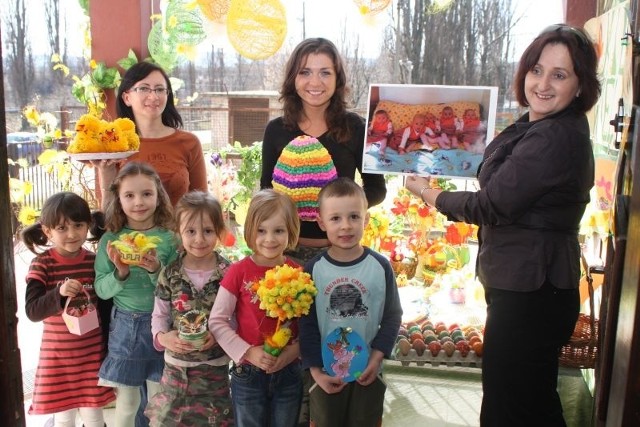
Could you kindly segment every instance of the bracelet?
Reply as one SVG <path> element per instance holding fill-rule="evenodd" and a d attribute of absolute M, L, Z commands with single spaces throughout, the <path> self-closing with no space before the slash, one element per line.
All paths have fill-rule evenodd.
<path fill-rule="evenodd" d="M 424 191 L 429 189 L 429 187 L 425 186 L 423 186 L 419 194 L 421 199 L 424 203 L 428 205 L 427 201 L 425 200 L 423 195 Z"/>

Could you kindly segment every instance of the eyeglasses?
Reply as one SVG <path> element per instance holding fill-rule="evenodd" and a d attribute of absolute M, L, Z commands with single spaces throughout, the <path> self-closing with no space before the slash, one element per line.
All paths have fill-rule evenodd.
<path fill-rule="evenodd" d="M 148 96 L 149 95 L 153 92 L 157 96 L 159 97 L 168 95 L 169 91 L 169 89 L 160 87 L 161 88 L 152 88 L 145 86 L 138 86 L 140 87 L 135 87 L 130 89 L 130 91 L 134 91 L 144 96 Z"/>
<path fill-rule="evenodd" d="M 550 26 L 546 28 L 540 33 L 541 35 L 547 33 L 552 32 L 556 32 L 560 33 L 565 32 L 569 33 L 575 36 L 578 40 L 582 48 L 593 48 L 593 43 L 584 32 L 574 27 L 564 24 L 556 24 Z"/>

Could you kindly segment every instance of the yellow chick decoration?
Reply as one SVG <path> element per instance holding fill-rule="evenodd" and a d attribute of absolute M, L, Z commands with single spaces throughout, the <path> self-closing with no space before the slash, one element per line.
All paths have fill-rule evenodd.
<path fill-rule="evenodd" d="M 403 287 L 408 285 L 408 278 L 406 274 L 405 273 L 401 273 L 397 275 L 396 280 L 397 287 Z"/>
<path fill-rule="evenodd" d="M 278 329 L 271 337 L 266 337 L 263 348 L 268 353 L 274 356 L 278 356 L 289 341 L 291 337 L 292 333 L 291 329 L 283 326 Z"/>
<path fill-rule="evenodd" d="M 157 247 L 157 244 L 162 240 L 157 236 L 147 236 L 144 234 L 137 231 L 132 231 L 132 232 L 121 235 L 119 239 L 111 242 L 111 245 L 117 249 L 120 253 L 122 262 L 132 265 L 138 265 L 141 261 L 143 256 L 149 251 Z"/>
<path fill-rule="evenodd" d="M 136 132 L 134 122 L 127 118 L 119 118 L 112 122 L 105 121 L 89 114 L 85 114 L 77 121 L 75 129 L 76 133 L 73 140 L 67 149 L 67 153 L 108 153 L 134 151 L 138 150 L 140 142 L 139 137 Z"/>

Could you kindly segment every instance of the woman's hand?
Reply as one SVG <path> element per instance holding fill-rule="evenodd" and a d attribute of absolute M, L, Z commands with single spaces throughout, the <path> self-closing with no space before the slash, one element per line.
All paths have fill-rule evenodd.
<path fill-rule="evenodd" d="M 124 160 L 93 160 L 89 162 L 94 168 L 96 168 L 102 194 L 101 207 L 104 210 L 106 206 L 112 198 L 111 192 L 109 190 L 110 183 L 114 181 L 119 168 L 124 162 Z"/>
<path fill-rule="evenodd" d="M 420 197 L 420 192 L 424 186 L 425 187 L 430 188 L 430 179 L 428 178 L 412 175 L 407 177 L 405 183 L 405 187 L 418 198 Z"/>
<path fill-rule="evenodd" d="M 421 177 L 414 175 L 411 176 L 408 176 L 405 182 L 405 187 L 413 194 L 420 199 L 425 203 L 430 206 L 435 206 L 435 201 L 437 197 L 443 190 L 437 189 L 432 189 L 430 183 L 430 177 Z"/>

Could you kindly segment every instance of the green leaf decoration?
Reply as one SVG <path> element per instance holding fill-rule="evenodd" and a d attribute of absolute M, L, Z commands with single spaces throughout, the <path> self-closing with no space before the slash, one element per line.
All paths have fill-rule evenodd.
<path fill-rule="evenodd" d="M 78 3 L 81 8 L 86 16 L 89 16 L 89 0 L 78 0 Z"/>
<path fill-rule="evenodd" d="M 135 53 L 132 49 L 129 49 L 129 51 L 127 57 L 117 61 L 117 64 L 121 67 L 126 71 L 127 70 L 138 62 L 138 59 Z"/>
<path fill-rule="evenodd" d="M 161 66 L 169 75 L 177 64 L 178 60 L 177 49 L 175 43 L 170 38 L 166 38 L 163 33 L 162 22 L 158 21 L 152 27 L 148 37 L 148 44 L 149 52 L 154 62 Z"/>
<path fill-rule="evenodd" d="M 119 71 L 114 67 L 107 67 L 104 62 L 100 62 L 95 69 L 92 74 L 92 78 L 95 83 L 99 88 L 104 89 L 110 89 L 114 88 L 118 86 L 121 79 Z"/>
<path fill-rule="evenodd" d="M 202 42 L 207 37 L 203 27 L 202 20 L 197 10 L 187 10 L 185 2 L 180 0 L 170 2 L 167 8 L 165 19 L 165 29 L 175 44 L 184 44 L 194 46 Z"/>

